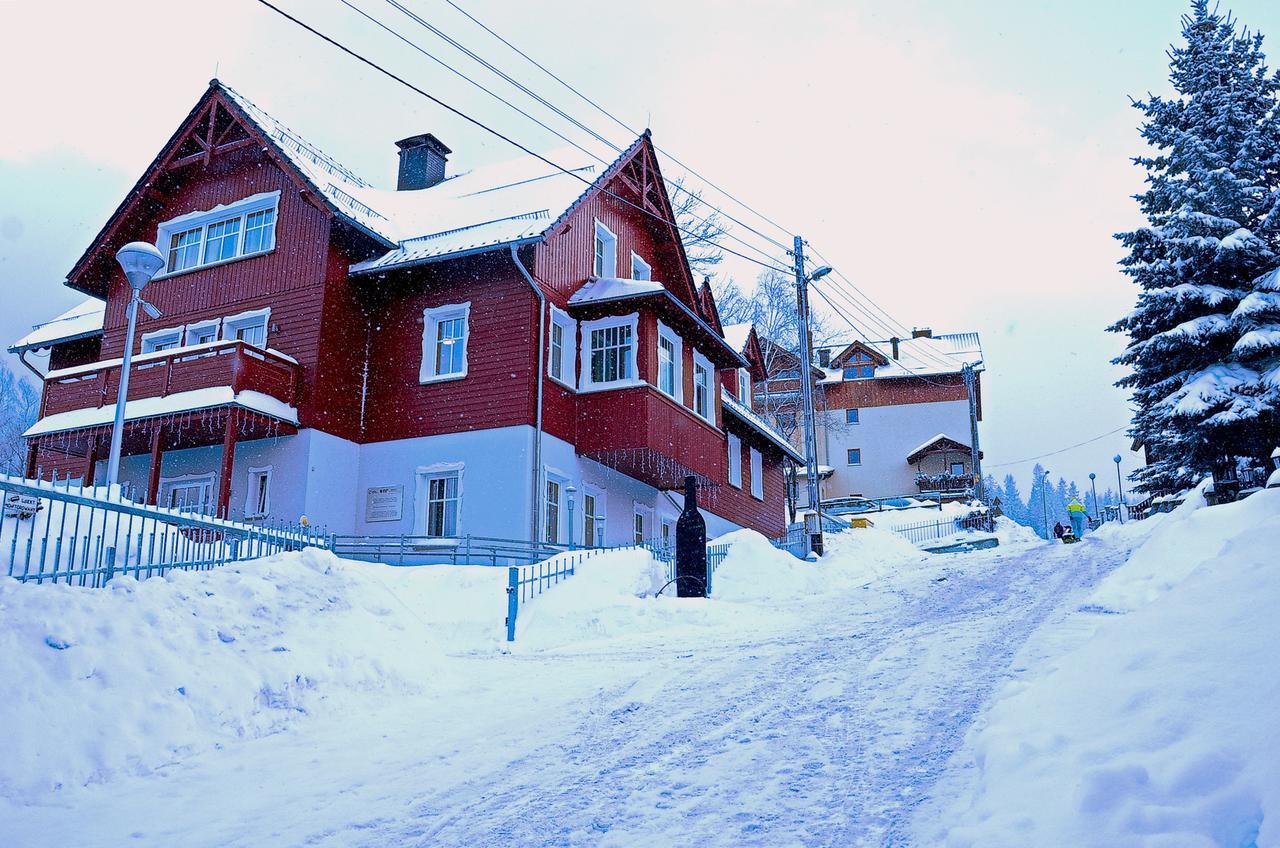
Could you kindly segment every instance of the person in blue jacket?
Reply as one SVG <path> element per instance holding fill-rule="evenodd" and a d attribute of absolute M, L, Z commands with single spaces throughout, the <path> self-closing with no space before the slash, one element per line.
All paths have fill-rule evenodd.
<path fill-rule="evenodd" d="M 1086 513 L 1084 505 L 1076 498 L 1073 498 L 1067 507 L 1068 516 L 1076 539 L 1082 538 L 1084 529 Z"/>

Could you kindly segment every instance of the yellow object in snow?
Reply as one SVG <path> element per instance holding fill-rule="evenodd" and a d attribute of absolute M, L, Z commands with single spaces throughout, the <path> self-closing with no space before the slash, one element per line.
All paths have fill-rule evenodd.
<path fill-rule="evenodd" d="M 874 527 L 873 523 L 869 518 L 861 517 L 850 518 L 850 523 L 852 528 L 864 529 Z"/>

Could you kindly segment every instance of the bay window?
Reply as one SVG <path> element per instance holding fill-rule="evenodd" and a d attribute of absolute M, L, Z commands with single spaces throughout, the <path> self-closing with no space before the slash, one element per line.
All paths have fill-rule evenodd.
<path fill-rule="evenodd" d="M 469 321 L 470 301 L 464 303 L 424 309 L 423 316 L 422 356 L 420 368 L 420 383 L 464 378 L 467 373 L 467 343 L 469 336 Z"/>
<path fill-rule="evenodd" d="M 576 386 L 575 373 L 577 324 L 572 318 L 554 306 L 551 306 L 551 321 L 549 329 L 549 347 L 547 369 L 550 377 L 570 388 Z"/>
<path fill-rule="evenodd" d="M 600 222 L 596 220 L 595 225 L 593 267 L 593 275 L 598 278 L 612 278 L 617 276 L 617 236 Z"/>
<path fill-rule="evenodd" d="M 637 280 L 648 281 L 652 280 L 652 267 L 633 251 L 631 254 L 631 279 Z"/>
<path fill-rule="evenodd" d="M 164 274 L 171 274 L 267 252 L 274 248 L 279 191 L 258 194 L 210 210 L 191 212 L 158 225 L 156 245 L 167 258 Z"/>
<path fill-rule="evenodd" d="M 678 402 L 683 402 L 682 358 L 682 343 L 680 337 L 670 328 L 658 321 L 658 363 L 657 386 L 660 391 Z"/>
<path fill-rule="evenodd" d="M 710 362 L 695 350 L 694 355 L 694 403 L 693 410 L 696 414 L 714 425 L 715 419 L 712 390 L 712 380 L 713 370 Z"/>
<path fill-rule="evenodd" d="M 637 346 L 638 313 L 625 316 L 612 317 L 583 322 L 582 385 L 583 390 L 638 385 Z"/>

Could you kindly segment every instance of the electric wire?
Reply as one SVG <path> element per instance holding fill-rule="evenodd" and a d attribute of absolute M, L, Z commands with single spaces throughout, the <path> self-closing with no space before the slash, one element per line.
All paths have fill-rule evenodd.
<path fill-rule="evenodd" d="M 1023 464 L 1063 453 L 1097 441 L 1128 429 L 1130 425 L 1125 425 L 1095 437 L 1076 444 L 1040 455 L 1014 461 L 987 465 L 987 469 L 1000 468 Z"/>
<path fill-rule="evenodd" d="M 551 78 L 633 136 L 638 134 L 636 130 L 562 78 L 473 15 L 453 0 L 444 0 L 453 8 Z M 707 185 L 777 229 L 786 236 L 790 236 L 791 231 L 746 203 L 712 181 L 679 159 L 667 150 L 655 144 L 655 149 Z M 751 230 L 749 226 L 723 212 L 728 218 Z M 769 238 L 758 231 L 752 230 L 763 237 Z M 773 242 L 785 250 L 785 245 Z"/>
<path fill-rule="evenodd" d="M 434 103 L 441 108 L 563 173 L 591 187 L 594 182 L 536 152 L 509 136 L 424 90 L 416 85 L 277 6 L 269 0 L 256 0 L 260 4 L 342 52 Z M 602 187 L 602 193 L 655 219 L 696 240 L 698 236 L 678 224 L 648 210 Z M 776 271 L 786 273 L 787 271 L 769 262 L 762 261 L 721 245 L 721 249 L 746 261 Z"/>
<path fill-rule="evenodd" d="M 468 47 L 396 0 L 383 0 L 390 6 L 529 97 L 618 154 L 623 153 L 623 148 L 608 139 Z M 394 35 L 402 41 L 439 62 L 456 74 L 585 153 L 608 165 L 607 161 L 570 140 L 509 101 L 502 98 L 462 72 L 427 52 L 417 44 L 361 10 L 355 9 L 363 16 Z M 785 245 L 754 228 L 662 174 L 663 181 L 670 187 L 687 195 L 696 202 L 750 231 L 783 251 L 787 250 Z M 774 255 L 736 236 L 721 226 L 717 235 L 727 237 L 773 261 Z M 696 220 L 714 227 L 712 222 L 689 213 Z M 349 0 L 339 1 L 354 9 Z M 696 240 L 711 241 L 707 238 Z"/>

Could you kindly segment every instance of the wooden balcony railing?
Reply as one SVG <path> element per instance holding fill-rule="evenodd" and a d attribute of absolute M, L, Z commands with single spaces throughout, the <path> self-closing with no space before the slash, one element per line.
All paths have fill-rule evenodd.
<path fill-rule="evenodd" d="M 127 400 L 163 397 L 181 392 L 229 386 L 234 394 L 249 389 L 296 407 L 300 372 L 298 364 L 285 356 L 239 341 L 220 341 L 136 356 L 133 360 Z M 46 379 L 40 417 L 74 410 L 107 406 L 117 401 L 122 363 L 117 359 L 50 372 Z"/>

